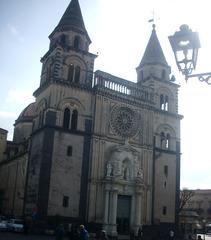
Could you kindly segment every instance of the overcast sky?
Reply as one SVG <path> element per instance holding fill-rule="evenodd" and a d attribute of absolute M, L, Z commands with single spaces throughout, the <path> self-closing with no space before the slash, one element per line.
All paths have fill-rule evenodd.
<path fill-rule="evenodd" d="M 209 0 L 179 0 L 175 1 L 165 0 L 79 0 L 86 28 L 92 41 L 90 52 L 99 54 L 95 64 L 95 70 L 99 69 L 132 81 L 136 81 L 136 68 L 140 62 L 151 33 L 152 27 L 148 22 L 154 15 L 156 26 L 156 31 L 168 63 L 172 68 L 172 73 L 176 76 L 177 82 L 181 84 L 179 96 L 179 113 L 185 116 L 181 123 L 181 188 L 186 187 L 194 189 L 198 188 L 205 189 L 211 188 L 211 160 L 210 155 L 211 148 L 210 144 L 211 128 L 211 86 L 199 82 L 195 79 L 190 79 L 186 85 L 183 76 L 179 74 L 174 61 L 174 57 L 167 38 L 179 29 L 180 25 L 186 23 L 195 31 L 199 32 L 202 47 L 199 52 L 197 72 L 211 72 L 210 62 L 211 46 L 211 28 L 207 25 L 211 22 L 210 5 Z M 30 103 L 34 101 L 32 94 L 39 86 L 41 67 L 40 58 L 47 52 L 49 44 L 48 37 L 58 23 L 70 1 L 68 0 L 0 0 L 0 7 L 1 11 L 0 22 L 0 106 L 0 127 L 9 130 L 8 138 L 12 140 L 13 125 L 21 111 Z"/>

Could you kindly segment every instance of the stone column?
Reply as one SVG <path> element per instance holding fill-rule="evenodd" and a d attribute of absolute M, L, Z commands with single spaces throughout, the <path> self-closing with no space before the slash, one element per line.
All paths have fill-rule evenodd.
<path fill-rule="evenodd" d="M 113 190 L 112 195 L 112 209 L 111 222 L 112 224 L 116 224 L 117 209 L 117 190 Z"/>
<path fill-rule="evenodd" d="M 141 206 L 142 196 L 140 191 L 138 191 L 137 193 L 136 191 L 135 206 L 135 215 L 134 228 L 134 232 L 137 237 L 138 234 L 138 230 L 141 225 Z"/>
<path fill-rule="evenodd" d="M 147 191 L 147 214 L 146 221 L 147 219 L 147 224 L 150 224 L 151 222 L 151 201 L 152 203 L 151 197 L 151 193 L 149 188 Z"/>
<path fill-rule="evenodd" d="M 117 201 L 118 191 L 117 189 L 113 189 L 111 192 L 111 202 L 109 214 L 109 229 L 108 234 L 113 237 L 116 237 L 117 235 L 116 221 L 117 213 Z"/>
<path fill-rule="evenodd" d="M 104 217 L 104 223 L 105 225 L 108 224 L 108 216 L 109 212 L 108 214 L 109 208 L 109 190 L 107 189 L 105 189 L 105 202 Z"/>

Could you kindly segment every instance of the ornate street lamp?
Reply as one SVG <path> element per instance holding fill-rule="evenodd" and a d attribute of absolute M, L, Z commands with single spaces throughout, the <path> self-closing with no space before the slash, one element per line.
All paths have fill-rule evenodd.
<path fill-rule="evenodd" d="M 195 70 L 197 62 L 198 52 L 199 47 L 200 49 L 200 42 L 199 37 L 197 32 L 192 32 L 192 30 L 187 26 L 189 25 L 183 25 L 180 27 L 180 31 L 176 31 L 174 35 L 173 36 L 169 36 L 169 40 L 173 51 L 178 69 L 180 70 L 185 77 L 186 81 L 190 78 L 197 77 L 201 81 L 203 81 L 207 83 L 207 84 L 211 84 L 210 79 L 211 81 L 211 72 L 196 74 L 192 74 L 192 71 Z"/>

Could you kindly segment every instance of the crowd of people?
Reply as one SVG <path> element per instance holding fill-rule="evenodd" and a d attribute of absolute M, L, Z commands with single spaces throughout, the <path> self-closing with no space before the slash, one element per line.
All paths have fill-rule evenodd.
<path fill-rule="evenodd" d="M 100 240 L 108 240 L 109 238 L 105 230 L 102 230 L 95 235 L 91 235 L 91 239 L 89 233 L 85 227 L 84 225 L 73 224 L 69 224 L 68 226 L 61 223 L 54 229 L 55 239 L 56 240 L 62 240 L 66 239 L 73 240 L 89 240 L 95 238 L 93 239 Z M 167 234 L 161 234 L 161 232 L 156 230 L 152 231 L 149 233 L 144 233 L 142 228 L 140 228 L 139 227 L 137 235 L 132 231 L 131 231 L 129 236 L 128 236 L 130 240 L 160 240 L 158 239 L 167 240 L 176 240 L 180 239 L 191 240 L 202 240 L 201 236 L 196 234 L 192 235 L 193 234 L 188 234 L 186 237 L 176 236 L 174 231 L 173 230 L 169 230 Z M 29 229 L 29 228 L 28 224 L 24 224 L 24 233 L 27 234 Z"/>
<path fill-rule="evenodd" d="M 79 227 L 76 225 L 70 224 L 67 233 L 66 232 L 63 224 L 59 224 L 57 228 L 55 230 L 55 239 L 58 240 L 63 240 L 66 234 L 70 240 L 89 240 L 89 234 L 84 225 L 80 225 Z M 107 240 L 106 232 L 105 230 L 101 230 L 99 237 L 99 240 Z"/>
<path fill-rule="evenodd" d="M 65 230 L 64 226 L 63 224 L 59 224 L 57 228 L 55 230 L 55 239 L 58 240 L 64 240 L 64 239 L 66 235 L 69 239 L 70 240 L 89 240 L 90 237 L 89 234 L 84 225 L 79 225 L 69 224 L 68 229 Z M 136 236 L 132 231 L 130 235 L 130 240 L 138 240 L 149 239 L 151 238 L 144 238 L 142 229 L 140 227 Z M 108 238 L 105 230 L 101 230 L 99 234 L 98 233 L 96 237 L 95 236 L 96 240 L 108 240 Z M 169 230 L 168 234 L 169 235 L 162 239 L 168 240 L 175 240 L 177 239 L 173 230 Z M 151 239 L 156 239 L 156 240 L 161 239 L 159 235 Z M 195 240 L 193 239 L 189 238 L 188 240 Z M 199 240 L 203 240 L 200 238 L 196 239 Z"/>

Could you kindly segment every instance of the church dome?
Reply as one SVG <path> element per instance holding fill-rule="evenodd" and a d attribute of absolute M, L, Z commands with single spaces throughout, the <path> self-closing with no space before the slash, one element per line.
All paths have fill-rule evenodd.
<path fill-rule="evenodd" d="M 33 103 L 31 103 L 21 112 L 19 116 L 15 122 L 15 124 L 20 123 L 18 122 L 32 121 L 35 116 L 36 116 L 35 103 L 34 101 Z"/>

